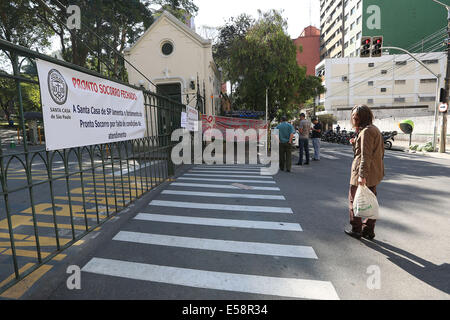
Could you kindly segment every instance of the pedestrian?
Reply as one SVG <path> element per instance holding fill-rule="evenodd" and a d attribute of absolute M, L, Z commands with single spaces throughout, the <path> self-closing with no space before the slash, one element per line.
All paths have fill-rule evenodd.
<path fill-rule="evenodd" d="M 320 142 L 322 134 L 322 124 L 319 122 L 317 117 L 313 117 L 312 121 L 314 125 L 312 129 L 312 141 L 314 149 L 314 156 L 313 161 L 320 161 Z"/>
<path fill-rule="evenodd" d="M 372 240 L 375 236 L 374 232 L 376 219 L 365 219 L 364 221 L 359 217 L 354 217 L 353 203 L 357 189 L 359 185 L 365 185 L 377 196 L 377 186 L 384 177 L 384 145 L 381 133 L 377 127 L 373 125 L 373 114 L 369 107 L 365 105 L 357 105 L 352 109 L 351 120 L 352 124 L 355 129 L 356 137 L 351 139 L 354 152 L 354 158 L 351 169 L 351 174 L 349 194 L 349 206 L 350 224 L 353 226 L 351 230 L 346 229 L 345 233 L 358 239 L 362 237 Z"/>
<path fill-rule="evenodd" d="M 304 119 L 306 118 L 304 113 L 300 113 L 299 134 L 299 160 L 297 164 L 298 165 L 303 165 L 303 153 L 305 153 L 305 165 L 309 165 L 310 156 L 309 153 L 309 137 L 311 130 L 311 124 L 308 120 Z"/>
<path fill-rule="evenodd" d="M 336 131 L 339 135 L 340 129 L 339 123 L 336 128 Z"/>
<path fill-rule="evenodd" d="M 282 116 L 281 119 L 281 123 L 275 128 L 279 130 L 279 138 L 280 142 L 279 147 L 279 164 L 280 170 L 284 171 L 286 167 L 287 172 L 291 172 L 292 158 L 292 142 L 295 130 L 291 124 L 287 122 L 287 116 Z"/>

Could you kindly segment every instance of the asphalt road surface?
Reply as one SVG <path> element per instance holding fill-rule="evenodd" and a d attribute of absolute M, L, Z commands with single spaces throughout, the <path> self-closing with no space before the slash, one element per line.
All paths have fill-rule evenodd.
<path fill-rule="evenodd" d="M 322 143 L 322 160 L 303 167 L 293 165 L 292 173 L 280 172 L 274 177 L 260 176 L 258 166 L 250 165 L 220 166 L 187 166 L 177 173 L 177 178 L 158 187 L 97 231 L 85 237 L 84 242 L 65 251 L 66 258 L 46 272 L 22 295 L 21 299 L 45 299 L 216 300 L 317 299 L 450 299 L 450 161 L 388 151 L 385 158 L 386 178 L 378 187 L 380 214 L 373 241 L 353 239 L 342 232 L 348 224 L 347 198 L 352 151 L 349 146 Z M 80 267 L 79 279 L 66 272 L 69 266 Z"/>

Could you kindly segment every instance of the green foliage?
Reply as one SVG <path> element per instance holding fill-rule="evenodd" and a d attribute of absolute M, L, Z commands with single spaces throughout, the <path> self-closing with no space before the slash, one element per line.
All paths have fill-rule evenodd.
<path fill-rule="evenodd" d="M 214 56 L 218 65 L 222 68 L 225 80 L 229 80 L 236 89 L 233 96 L 233 108 L 265 111 L 266 99 L 266 90 L 268 88 L 269 118 L 272 119 L 282 114 L 293 115 L 300 104 L 312 97 L 318 86 L 322 87 L 315 77 L 306 77 L 305 67 L 299 67 L 296 60 L 297 48 L 286 31 L 287 23 L 279 11 L 273 10 L 263 13 L 259 10 L 259 19 L 253 20 L 250 16 L 243 14 L 235 19 L 231 19 L 224 27 L 220 28 L 218 42 L 214 47 Z M 323 90 L 319 88 L 316 92 L 320 93 Z"/>
<path fill-rule="evenodd" d="M 7 1 L 0 1 L 0 38 L 25 47 L 33 49 L 39 49 L 47 47 L 50 45 L 49 38 L 50 40 L 51 31 L 48 27 L 42 24 L 37 14 L 36 16 L 35 6 L 32 1 L 26 0 L 11 0 Z"/>
<path fill-rule="evenodd" d="M 128 45 L 133 44 L 155 20 L 155 16 L 162 10 L 166 9 L 182 20 L 196 14 L 198 8 L 192 0 L 77 0 L 43 0 L 46 6 L 35 1 L 23 0 L 12 0 L 10 1 L 0 1 L 0 37 L 16 44 L 41 51 L 50 46 L 50 40 L 53 35 L 58 37 L 61 48 L 61 52 L 64 60 L 105 74 L 123 80 L 127 78 L 123 60 L 120 55 Z M 66 9 L 71 4 L 75 4 L 80 7 L 81 15 L 81 29 L 68 30 L 66 24 L 68 17 Z M 156 5 L 159 10 L 154 12 L 152 7 Z"/>
<path fill-rule="evenodd" d="M 16 81 L 6 78 L 0 77 L 0 111 L 3 117 L 8 121 L 14 116 L 18 114 L 18 99 Z M 23 111 L 41 111 L 40 102 L 40 93 L 38 85 L 22 82 L 21 84 Z M 25 77 L 32 78 L 31 76 L 22 75 Z M 34 77 L 33 79 L 35 80 L 38 78 Z"/>
<path fill-rule="evenodd" d="M 432 152 L 434 151 L 433 147 L 432 142 L 428 142 L 428 143 L 420 145 L 416 145 L 412 146 L 409 147 L 410 150 L 422 152 Z"/>
<path fill-rule="evenodd" d="M 189 18 L 196 15 L 198 8 L 193 1 L 189 0 L 155 0 L 150 2 L 155 5 L 159 5 L 161 8 L 157 11 L 161 13 L 164 9 L 168 11 L 185 24 Z M 155 19 L 160 13 L 154 13 Z"/>

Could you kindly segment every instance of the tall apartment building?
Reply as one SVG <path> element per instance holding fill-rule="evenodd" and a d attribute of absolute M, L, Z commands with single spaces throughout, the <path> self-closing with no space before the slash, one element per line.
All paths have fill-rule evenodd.
<path fill-rule="evenodd" d="M 384 46 L 394 46 L 416 52 L 439 51 L 443 48 L 442 42 L 445 38 L 445 32 L 439 33 L 447 24 L 447 14 L 446 9 L 430 0 L 321 0 L 320 4 L 321 24 L 321 44 L 320 55 L 321 59 L 359 56 L 360 52 L 361 36 L 383 36 Z M 438 33 L 438 37 L 432 45 L 423 47 L 417 46 L 413 47 L 417 42 Z"/>

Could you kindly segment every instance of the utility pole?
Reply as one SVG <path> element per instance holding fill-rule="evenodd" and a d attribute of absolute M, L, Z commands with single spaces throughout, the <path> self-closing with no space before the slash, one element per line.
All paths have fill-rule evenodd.
<path fill-rule="evenodd" d="M 447 5 L 437 0 L 431 0 L 436 3 L 446 8 L 448 16 L 447 17 L 447 37 L 446 41 L 447 45 L 447 66 L 445 82 L 445 89 L 446 95 L 445 99 L 448 105 L 449 101 L 449 97 L 448 97 L 450 86 L 450 65 L 449 67 L 450 61 L 450 6 Z M 442 113 L 441 131 L 440 135 L 440 139 L 439 152 L 444 154 L 446 150 L 447 126 L 447 111 Z"/>
<path fill-rule="evenodd" d="M 450 61 L 450 41 L 449 43 L 450 37 L 450 9 L 447 5 L 447 11 L 448 15 L 447 20 L 447 60 L 445 84 L 445 88 L 446 96 L 445 98 L 448 106 L 449 101 L 449 97 L 448 95 L 450 87 L 450 65 L 449 67 Z M 440 140 L 439 153 L 445 153 L 446 151 L 447 126 L 447 110 L 442 115 L 441 132 L 440 136 Z"/>

